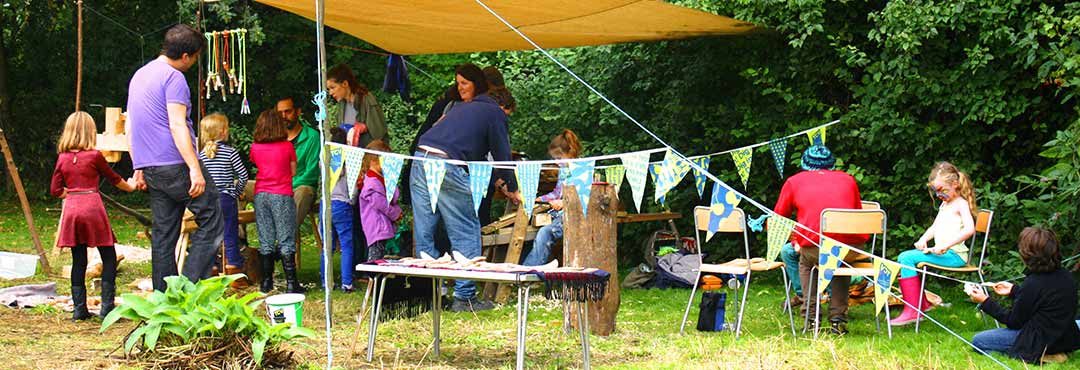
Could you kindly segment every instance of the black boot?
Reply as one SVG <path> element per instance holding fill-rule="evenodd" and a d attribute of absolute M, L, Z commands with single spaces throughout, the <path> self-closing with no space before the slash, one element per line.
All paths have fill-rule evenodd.
<path fill-rule="evenodd" d="M 115 280 L 109 280 L 103 279 L 101 289 L 101 306 L 99 314 L 100 318 L 103 319 L 115 308 L 115 295 L 116 289 L 115 284 Z"/>
<path fill-rule="evenodd" d="M 260 291 L 264 293 L 268 293 L 274 289 L 273 275 L 275 266 L 275 254 L 266 255 L 260 254 L 259 257 L 262 269 L 262 278 L 260 286 Z"/>
<path fill-rule="evenodd" d="M 301 294 L 305 293 L 305 289 L 298 283 L 295 259 L 295 254 L 291 253 L 287 254 L 282 254 L 282 263 L 285 274 L 287 285 L 287 289 L 288 293 L 297 293 Z"/>
<path fill-rule="evenodd" d="M 72 286 L 72 298 L 74 309 L 72 319 L 74 321 L 79 321 L 89 319 L 91 316 L 87 309 L 86 296 L 86 290 L 85 286 Z"/>

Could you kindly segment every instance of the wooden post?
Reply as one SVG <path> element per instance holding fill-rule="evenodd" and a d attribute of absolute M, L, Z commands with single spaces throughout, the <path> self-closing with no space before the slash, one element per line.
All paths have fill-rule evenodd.
<path fill-rule="evenodd" d="M 32 211 L 29 204 L 26 194 L 13 159 L 13 156 L 6 140 L 6 136 L 2 128 L 0 128 L 0 147 L 4 155 L 7 167 L 17 192 L 32 239 L 39 256 L 43 268 L 47 274 L 51 274 L 52 272 L 48 259 L 33 221 Z"/>
<path fill-rule="evenodd" d="M 615 328 L 615 321 L 620 302 L 620 294 L 616 250 L 618 199 L 613 186 L 609 184 L 593 184 L 587 217 L 583 217 L 581 204 L 577 192 L 572 185 L 565 187 L 563 194 L 565 211 L 564 216 L 564 237 L 563 250 L 564 266 L 600 268 L 612 274 L 603 301 L 588 304 L 589 326 L 593 334 L 604 336 L 611 334 Z M 576 313 L 571 309 L 571 323 L 576 326 Z"/>
<path fill-rule="evenodd" d="M 524 206 L 519 206 L 516 212 L 514 224 L 510 242 L 506 253 L 505 262 L 512 263 L 520 263 L 521 254 L 526 238 L 529 225 L 529 217 L 524 210 Z M 510 287 L 508 284 L 500 284 L 497 290 L 495 301 L 500 303 L 504 303 L 509 299 Z"/>

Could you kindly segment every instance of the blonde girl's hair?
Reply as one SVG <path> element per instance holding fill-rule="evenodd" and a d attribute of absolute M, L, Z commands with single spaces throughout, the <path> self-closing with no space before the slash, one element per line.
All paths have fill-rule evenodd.
<path fill-rule="evenodd" d="M 974 187 L 968 175 L 960 170 L 954 165 L 948 162 L 943 161 L 936 164 L 931 171 L 928 180 L 928 186 L 932 186 L 933 181 L 937 178 L 955 185 L 958 193 L 968 202 L 972 216 L 976 215 L 978 209 L 975 197 Z"/>
<path fill-rule="evenodd" d="M 214 113 L 204 117 L 200 122 L 199 138 L 200 146 L 206 157 L 213 159 L 216 155 L 217 143 L 227 141 L 229 136 L 228 129 L 229 122 L 227 117 L 223 114 L 219 113 Z"/>
<path fill-rule="evenodd" d="M 60 153 L 71 151 L 88 150 L 94 149 L 96 145 L 96 125 L 92 117 L 87 113 L 83 111 L 76 111 L 67 117 L 63 130 L 57 144 L 57 152 Z"/>
<path fill-rule="evenodd" d="M 582 148 L 578 137 L 572 130 L 564 129 L 561 133 L 553 137 L 548 147 L 548 151 L 554 154 L 560 154 L 566 158 L 576 158 L 580 155 Z"/>

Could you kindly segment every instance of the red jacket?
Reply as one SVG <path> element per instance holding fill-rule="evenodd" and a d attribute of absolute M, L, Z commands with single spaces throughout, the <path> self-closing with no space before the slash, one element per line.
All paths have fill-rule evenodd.
<path fill-rule="evenodd" d="M 859 189 L 853 177 L 844 172 L 831 170 L 815 170 L 813 171 L 803 171 L 792 176 L 784 184 L 774 209 L 775 213 L 789 218 L 797 212 L 797 222 L 817 232 L 820 232 L 820 215 L 822 210 L 827 208 L 862 209 Z M 825 235 L 850 246 L 861 246 L 869 240 L 869 234 L 830 234 Z M 814 243 L 795 233 L 792 233 L 792 242 L 799 246 L 814 246 Z M 796 226 L 796 230 L 817 242 L 818 236 Z"/>

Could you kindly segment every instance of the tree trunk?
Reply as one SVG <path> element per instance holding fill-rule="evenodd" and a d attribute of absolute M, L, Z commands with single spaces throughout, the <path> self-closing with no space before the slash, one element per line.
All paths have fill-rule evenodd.
<path fill-rule="evenodd" d="M 597 335 L 606 336 L 614 332 L 616 315 L 620 304 L 620 292 L 616 250 L 618 199 L 613 186 L 608 184 L 593 185 L 589 204 L 587 217 L 583 217 L 581 204 L 577 192 L 572 185 L 564 188 L 563 196 L 565 204 L 563 256 L 565 266 L 599 268 L 611 273 L 604 299 L 599 302 L 590 302 L 588 315 L 591 332 Z M 576 326 L 576 311 L 571 310 L 571 323 Z"/>

